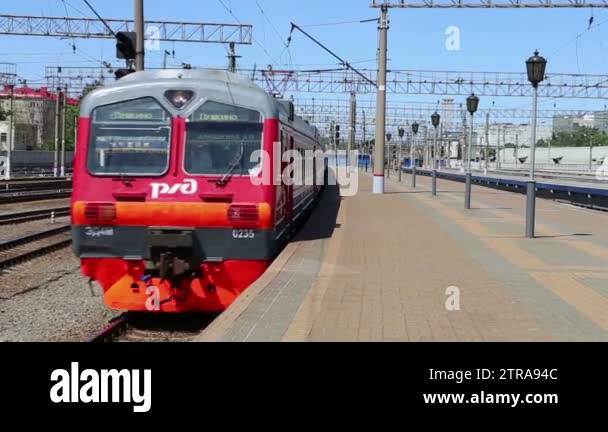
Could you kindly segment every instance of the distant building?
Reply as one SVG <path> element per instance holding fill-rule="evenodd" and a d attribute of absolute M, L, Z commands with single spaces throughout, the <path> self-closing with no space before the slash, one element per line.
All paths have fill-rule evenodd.
<path fill-rule="evenodd" d="M 459 119 L 458 113 L 459 113 L 458 109 L 453 98 L 443 98 L 441 104 L 441 109 L 440 114 L 442 114 L 441 124 L 446 132 L 458 129 L 462 123 L 462 119 Z"/>
<path fill-rule="evenodd" d="M 46 87 L 35 89 L 27 87 L 15 87 L 13 91 L 13 109 L 15 113 L 13 133 L 13 150 L 37 150 L 43 145 L 45 139 L 49 140 L 54 135 L 55 119 L 55 109 L 57 94 L 48 91 Z M 5 152 L 8 148 L 10 129 L 10 117 L 0 123 L 0 150 Z M 4 85 L 0 92 L 0 105 L 5 112 L 10 111 L 11 103 L 11 92 L 9 86 Z M 69 105 L 77 105 L 78 101 L 69 97 L 67 101 Z"/>
<path fill-rule="evenodd" d="M 490 124 L 489 133 L 489 147 L 520 146 L 530 146 L 531 142 L 531 126 L 527 124 L 497 123 L 499 124 Z M 553 126 L 540 124 L 537 127 L 536 136 L 537 142 L 540 140 L 548 140 L 552 138 L 553 132 Z M 485 125 L 478 125 L 475 130 L 474 139 L 475 145 L 483 147 L 486 145 L 485 130 Z"/>
<path fill-rule="evenodd" d="M 577 128 L 581 127 L 594 128 L 602 132 L 608 133 L 608 111 L 600 111 L 596 112 L 592 112 L 579 115 L 567 116 L 555 116 L 553 119 L 553 127 L 555 133 L 569 133 L 574 132 Z"/>

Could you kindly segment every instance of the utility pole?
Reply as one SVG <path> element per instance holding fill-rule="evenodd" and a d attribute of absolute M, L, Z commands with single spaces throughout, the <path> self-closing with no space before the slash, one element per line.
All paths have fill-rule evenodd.
<path fill-rule="evenodd" d="M 351 113 L 350 117 L 349 138 L 349 142 L 347 152 L 347 170 L 350 165 L 350 160 L 351 152 L 355 146 L 356 135 L 356 131 L 357 113 L 356 114 L 357 107 L 356 100 L 356 96 L 355 92 L 351 92 L 350 107 Z"/>
<path fill-rule="evenodd" d="M 9 129 L 8 140 L 7 157 L 5 171 L 5 178 L 10 180 L 11 174 L 11 168 L 12 152 L 14 145 L 14 119 L 15 115 L 14 110 L 14 84 L 9 85 L 10 95 L 10 108 L 9 106 L 10 114 Z"/>
<path fill-rule="evenodd" d="M 446 167 L 450 167 L 448 165 L 448 148 L 446 145 L 445 138 L 444 140 L 443 124 L 441 124 L 440 127 L 440 145 L 442 150 L 441 151 L 441 159 L 443 159 L 443 163 Z M 439 170 L 440 172 L 442 168 L 442 165 L 440 161 Z"/>
<path fill-rule="evenodd" d="M 592 172 L 593 168 L 593 137 L 591 134 L 590 139 L 590 145 L 589 150 L 590 148 L 589 157 L 589 171 Z"/>
<path fill-rule="evenodd" d="M 136 42 L 136 54 L 135 65 L 136 71 L 143 71 L 145 66 L 145 40 L 144 17 L 144 0 L 134 0 L 134 10 L 135 14 L 134 18 L 135 22 Z"/>
<path fill-rule="evenodd" d="M 507 156 L 507 128 L 504 124 L 502 127 L 502 145 L 504 148 L 505 149 L 503 157 L 503 161 L 505 161 L 505 159 Z"/>
<path fill-rule="evenodd" d="M 549 165 L 551 165 L 553 161 L 552 160 L 552 139 L 554 137 L 551 137 L 551 139 L 548 140 L 548 161 Z"/>
<path fill-rule="evenodd" d="M 497 169 L 500 170 L 501 166 L 501 151 L 500 130 L 500 126 L 498 123 L 496 131 L 497 136 L 497 140 L 496 157 Z"/>
<path fill-rule="evenodd" d="M 330 125 L 330 148 L 334 150 L 336 153 L 337 155 L 336 143 L 335 138 L 336 140 L 335 133 L 335 121 L 332 121 Z M 337 157 L 336 155 L 336 159 L 337 161 Z"/>
<path fill-rule="evenodd" d="M 373 194 L 384 194 L 384 189 L 385 139 L 386 125 L 385 121 L 386 107 L 386 83 L 387 69 L 388 31 L 389 27 L 388 10 L 388 6 L 382 6 L 379 30 L 378 75 L 376 118 L 375 143 L 374 175 L 373 188 Z"/>
<path fill-rule="evenodd" d="M 171 54 L 168 50 L 164 50 L 163 59 L 163 69 L 167 69 L 167 59 L 170 54 L 171 56 Z"/>
<path fill-rule="evenodd" d="M 365 168 L 366 172 L 368 171 L 368 167 L 371 162 L 371 152 L 369 148 L 368 144 L 366 140 L 366 113 L 364 109 L 362 113 L 363 117 L 363 123 L 362 128 L 363 140 L 362 142 L 363 148 L 366 148 L 366 158 L 364 159 L 365 163 Z"/>
<path fill-rule="evenodd" d="M 515 146 L 515 161 L 516 169 L 519 163 L 519 135 L 520 134 L 516 133 Z"/>
<path fill-rule="evenodd" d="M 78 130 L 79 116 L 78 114 L 74 116 L 74 149 L 75 151 L 78 141 Z"/>
<path fill-rule="evenodd" d="M 432 147 L 431 149 L 432 144 L 431 139 L 429 136 L 429 130 L 428 125 L 425 125 L 425 142 L 428 149 L 427 164 L 428 167 L 430 167 L 432 155 Z"/>
<path fill-rule="evenodd" d="M 461 168 L 461 172 L 466 172 L 466 155 L 468 147 L 467 144 L 467 122 L 466 111 L 463 110 L 462 113 L 463 117 L 462 118 L 463 133 L 462 138 L 462 145 L 460 155 L 462 167 Z M 461 111 L 462 109 L 462 103 L 461 105 Z"/>
<path fill-rule="evenodd" d="M 488 174 L 489 166 L 489 151 L 490 147 L 489 142 L 490 117 L 489 111 L 486 115 L 485 136 L 486 145 L 485 152 L 485 172 L 486 176 Z"/>
<path fill-rule="evenodd" d="M 57 88 L 57 95 L 55 109 L 55 121 L 54 144 L 54 153 L 53 172 L 53 176 L 57 177 L 59 173 L 58 169 L 59 161 L 59 143 L 60 137 L 59 133 L 61 112 L 60 110 L 61 94 L 62 93 L 61 88 Z"/>
<path fill-rule="evenodd" d="M 234 42 L 230 42 L 229 47 L 229 52 L 228 57 L 227 55 L 229 61 L 228 68 L 229 72 L 234 73 L 236 73 L 237 69 L 237 59 L 242 57 L 241 56 L 237 56 L 236 51 L 236 45 Z"/>
<path fill-rule="evenodd" d="M 65 169 L 66 161 L 66 136 L 67 114 L 67 95 L 68 89 L 66 85 L 63 95 L 62 120 L 62 127 L 61 150 L 61 165 L 60 176 L 63 177 L 65 176 L 66 168 Z"/>

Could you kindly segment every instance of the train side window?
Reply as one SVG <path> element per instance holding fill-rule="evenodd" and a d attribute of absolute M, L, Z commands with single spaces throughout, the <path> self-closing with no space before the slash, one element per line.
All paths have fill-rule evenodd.
<path fill-rule="evenodd" d="M 88 157 L 88 169 L 92 174 L 114 176 L 119 175 L 142 176 L 159 176 L 167 172 L 169 165 L 171 126 L 171 116 L 155 99 L 147 97 L 139 99 L 101 106 L 94 109 L 92 113 L 92 131 Z"/>

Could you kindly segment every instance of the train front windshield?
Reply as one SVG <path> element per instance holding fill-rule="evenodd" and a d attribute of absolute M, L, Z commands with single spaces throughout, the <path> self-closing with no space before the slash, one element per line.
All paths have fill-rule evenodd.
<path fill-rule="evenodd" d="M 263 127 L 260 112 L 214 102 L 208 102 L 203 105 L 190 117 L 187 127 L 187 136 L 185 162 L 185 169 L 187 173 L 195 175 L 223 175 L 228 173 L 236 175 L 251 175 L 260 169 Z"/>
<path fill-rule="evenodd" d="M 164 174 L 168 169 L 169 163 L 171 128 L 171 116 L 154 98 L 144 98 L 135 100 L 99 107 L 92 112 L 92 135 L 88 155 L 88 167 L 90 172 L 95 175 L 144 175 L 156 176 Z"/>

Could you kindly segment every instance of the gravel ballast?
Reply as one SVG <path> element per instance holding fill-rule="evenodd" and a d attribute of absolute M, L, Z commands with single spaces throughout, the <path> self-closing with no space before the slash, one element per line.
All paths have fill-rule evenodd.
<path fill-rule="evenodd" d="M 84 341 L 99 332 L 111 319 L 120 314 L 106 308 L 103 302 L 101 289 L 95 284 L 90 289 L 87 279 L 80 274 L 79 262 L 69 247 L 10 269 L 0 275 L 0 341 Z"/>

